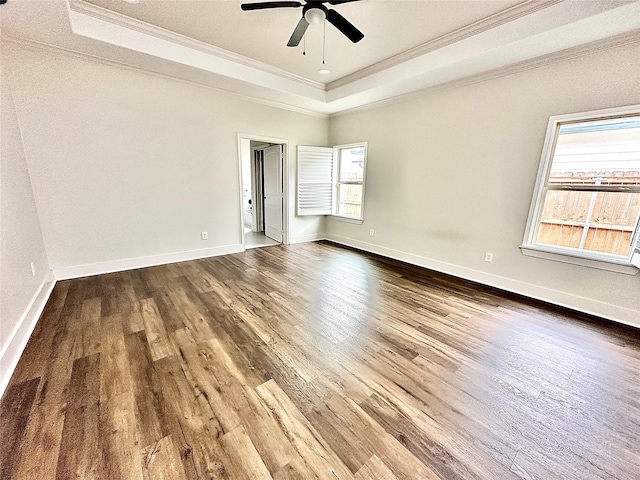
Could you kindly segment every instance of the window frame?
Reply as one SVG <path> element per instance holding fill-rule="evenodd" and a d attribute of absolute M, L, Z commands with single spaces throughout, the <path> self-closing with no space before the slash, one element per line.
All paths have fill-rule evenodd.
<path fill-rule="evenodd" d="M 541 244 L 535 242 L 541 221 L 542 212 L 547 192 L 555 190 L 573 191 L 585 189 L 559 186 L 550 188 L 548 182 L 555 153 L 558 133 L 561 125 L 569 123 L 576 123 L 610 118 L 640 115 L 640 104 L 622 107 L 553 116 L 549 118 L 542 154 L 532 198 L 521 250 L 524 255 L 591 267 L 611 271 L 635 275 L 639 270 L 631 263 L 634 256 L 634 245 L 638 237 L 640 229 L 640 219 L 637 220 L 632 236 L 630 253 L 628 257 L 617 255 L 565 247 Z M 600 189 L 587 188 L 592 191 L 607 191 L 630 192 L 629 186 L 622 186 L 618 187 L 607 185 Z"/>
<path fill-rule="evenodd" d="M 333 209 L 331 217 L 338 220 L 361 224 L 364 222 L 365 196 L 365 192 L 368 149 L 368 142 L 356 142 L 354 143 L 332 146 L 334 153 L 334 177 L 333 186 L 334 190 Z M 340 151 L 353 148 L 364 148 L 364 160 L 362 181 L 341 181 L 340 176 L 342 157 Z M 360 212 L 360 216 L 347 215 L 338 213 L 339 209 L 340 195 L 340 185 L 362 185 L 362 198 Z"/>

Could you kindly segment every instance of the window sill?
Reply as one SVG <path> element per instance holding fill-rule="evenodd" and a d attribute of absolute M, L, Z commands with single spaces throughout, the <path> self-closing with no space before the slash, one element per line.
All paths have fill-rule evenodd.
<path fill-rule="evenodd" d="M 337 221 L 349 223 L 356 224 L 360 225 L 363 224 L 364 220 L 359 218 L 351 217 L 336 215 L 330 215 L 329 219 L 330 218 Z"/>
<path fill-rule="evenodd" d="M 539 247 L 541 246 L 523 245 L 520 248 L 523 255 L 571 264 L 583 266 L 603 270 L 630 275 L 635 275 L 640 271 L 627 261 L 623 260 L 619 261 L 594 258 L 579 257 L 558 249 Z"/>

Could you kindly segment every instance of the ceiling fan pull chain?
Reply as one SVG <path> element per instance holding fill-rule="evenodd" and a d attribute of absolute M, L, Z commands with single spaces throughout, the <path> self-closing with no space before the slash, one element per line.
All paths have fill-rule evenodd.
<path fill-rule="evenodd" d="M 323 65 L 325 64 L 325 60 L 326 42 L 326 22 L 327 21 L 323 22 L 323 48 L 322 63 Z"/>
<path fill-rule="evenodd" d="M 306 54 L 306 35 L 304 35 L 303 38 L 303 56 L 307 55 Z"/>

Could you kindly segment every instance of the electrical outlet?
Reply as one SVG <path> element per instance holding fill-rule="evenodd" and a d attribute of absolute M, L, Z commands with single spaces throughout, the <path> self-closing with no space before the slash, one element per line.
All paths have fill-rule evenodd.
<path fill-rule="evenodd" d="M 36 274 L 36 270 L 34 261 L 33 263 L 32 261 L 30 265 L 32 276 L 35 276 Z"/>
<path fill-rule="evenodd" d="M 370 229 L 369 234 L 370 236 L 374 236 L 374 229 Z"/>
<path fill-rule="evenodd" d="M 489 252 L 486 252 L 485 255 L 485 261 L 491 263 L 493 260 L 493 253 Z"/>
<path fill-rule="evenodd" d="M 201 239 L 203 240 L 207 240 L 208 238 L 208 232 L 201 232 Z"/>

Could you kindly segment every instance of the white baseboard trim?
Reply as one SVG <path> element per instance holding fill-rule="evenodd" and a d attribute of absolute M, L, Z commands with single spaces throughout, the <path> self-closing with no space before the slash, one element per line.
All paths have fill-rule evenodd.
<path fill-rule="evenodd" d="M 56 280 L 63 280 L 116 272 L 160 265 L 236 253 L 243 252 L 244 248 L 242 244 L 230 245 L 187 251 L 155 255 L 96 263 L 54 269 L 53 272 Z"/>
<path fill-rule="evenodd" d="M 10 334 L 9 339 L 0 355 L 0 364 L 2 367 L 0 370 L 0 398 L 2 397 L 21 356 L 41 314 L 52 292 L 56 282 L 52 273 L 49 273 L 38 288 L 24 312 Z"/>
<path fill-rule="evenodd" d="M 298 236 L 291 238 L 289 244 L 294 244 L 310 242 L 322 240 L 326 239 L 326 235 L 323 233 L 313 233 L 315 234 L 310 234 Z"/>
<path fill-rule="evenodd" d="M 640 329 L 640 311 L 623 307 L 536 285 L 452 264 L 431 259 L 417 255 L 337 235 L 327 234 L 327 240 L 340 244 L 436 271 L 496 288 L 577 311 L 635 327 Z"/>

